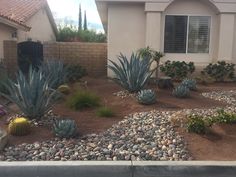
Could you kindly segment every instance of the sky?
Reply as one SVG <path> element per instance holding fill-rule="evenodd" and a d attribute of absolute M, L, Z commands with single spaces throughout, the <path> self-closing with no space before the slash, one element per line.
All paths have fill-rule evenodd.
<path fill-rule="evenodd" d="M 88 23 L 92 23 L 99 24 L 101 25 L 101 21 L 99 15 L 97 11 L 96 5 L 94 0 L 48 0 L 49 5 L 51 9 L 51 10 L 56 17 L 57 18 L 69 17 L 76 21 L 77 21 L 78 17 L 79 9 L 79 4 L 81 4 L 81 7 L 84 15 L 84 10 L 86 10 L 87 15 L 87 19 Z"/>

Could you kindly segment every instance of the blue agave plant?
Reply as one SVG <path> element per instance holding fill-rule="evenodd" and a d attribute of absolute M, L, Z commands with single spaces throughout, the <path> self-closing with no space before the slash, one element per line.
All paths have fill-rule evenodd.
<path fill-rule="evenodd" d="M 130 59 L 127 58 L 127 57 L 122 54 L 118 57 L 119 64 L 116 63 L 110 60 L 108 61 L 112 64 L 108 65 L 109 70 L 110 69 L 114 72 L 115 76 L 114 81 L 130 92 L 137 92 L 143 89 L 146 84 L 150 78 L 154 71 L 152 70 L 153 71 L 150 70 L 151 64 L 152 63 L 150 58 L 143 58 L 141 59 L 138 55 L 133 53 Z"/>

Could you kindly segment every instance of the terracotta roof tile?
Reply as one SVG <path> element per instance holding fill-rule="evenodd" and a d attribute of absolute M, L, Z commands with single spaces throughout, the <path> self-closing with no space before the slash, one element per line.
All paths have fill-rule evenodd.
<path fill-rule="evenodd" d="M 26 22 L 26 21 L 42 8 L 43 6 L 47 5 L 47 0 L 0 0 L 0 17 L 2 17 L 19 24 L 24 26 L 27 27 Z"/>

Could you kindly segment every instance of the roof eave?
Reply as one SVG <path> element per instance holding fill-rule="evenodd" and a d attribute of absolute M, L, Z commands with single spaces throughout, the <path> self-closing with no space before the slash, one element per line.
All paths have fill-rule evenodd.
<path fill-rule="evenodd" d="M 0 22 L 4 24 L 12 27 L 16 29 L 20 29 L 24 31 L 30 31 L 31 28 L 25 25 L 21 24 L 20 24 L 9 19 L 3 18 L 5 17 L 0 17 Z"/>

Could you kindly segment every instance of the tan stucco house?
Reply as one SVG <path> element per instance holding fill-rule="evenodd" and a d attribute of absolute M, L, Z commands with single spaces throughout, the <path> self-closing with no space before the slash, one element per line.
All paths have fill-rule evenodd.
<path fill-rule="evenodd" d="M 236 0 L 96 0 L 97 7 L 104 27 L 108 36 L 108 58 L 116 62 L 116 56 L 121 52 L 129 56 L 132 51 L 137 51 L 137 49 L 149 46 L 166 54 L 162 61 L 169 60 L 192 61 L 200 68 L 211 62 L 215 62 L 219 60 L 227 60 L 225 61 L 236 63 Z M 112 74 L 109 70 L 107 75 L 111 76 Z"/>
<path fill-rule="evenodd" d="M 3 48 L 3 40 L 17 40 L 18 43 L 29 40 L 45 42 L 46 41 L 55 41 L 56 39 L 57 28 L 55 23 L 50 9 L 48 5 L 47 0 L 0 0 L 0 59 L 4 57 Z"/>

